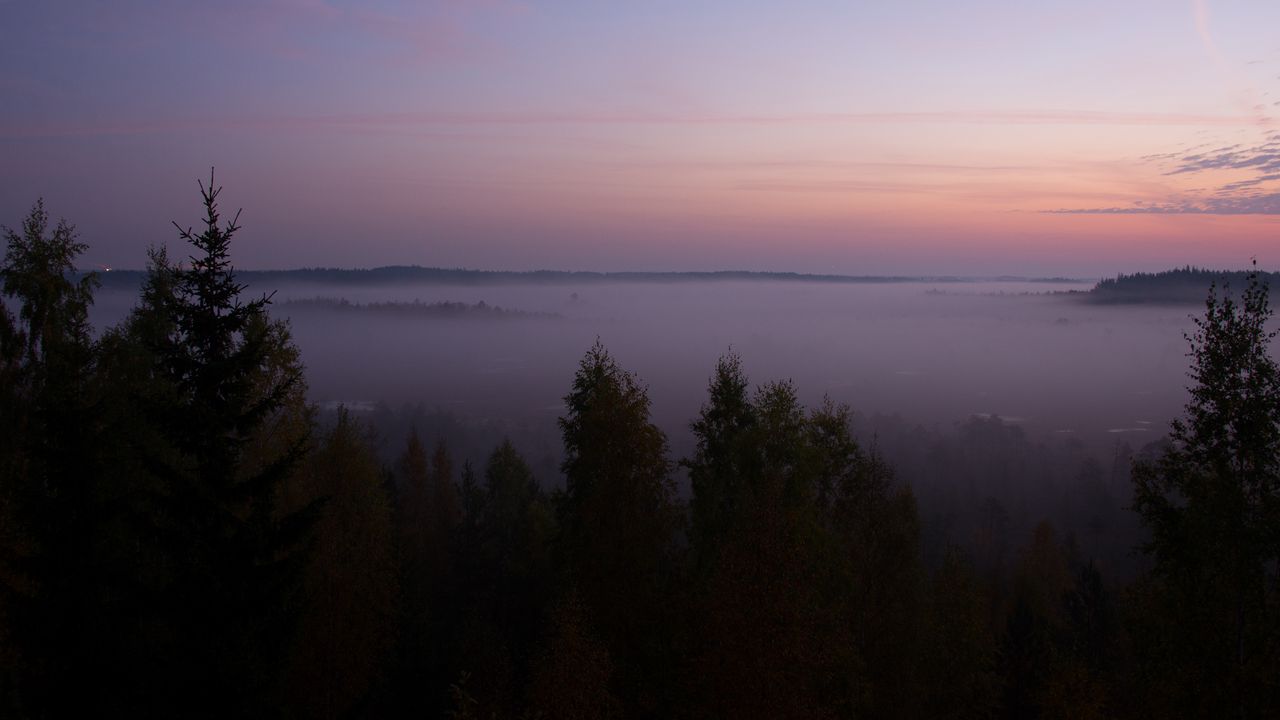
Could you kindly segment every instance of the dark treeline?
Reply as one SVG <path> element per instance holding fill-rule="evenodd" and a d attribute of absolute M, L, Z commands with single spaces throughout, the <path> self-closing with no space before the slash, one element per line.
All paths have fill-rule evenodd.
<path fill-rule="evenodd" d="M 854 414 L 850 418 L 851 436 L 892 468 L 896 484 L 911 486 L 920 514 L 921 549 L 926 567 L 935 568 L 953 547 L 962 550 L 979 570 L 1000 572 L 1016 559 L 1016 552 L 1040 521 L 1049 520 L 1066 545 L 1095 562 L 1103 573 L 1118 580 L 1130 580 L 1145 562 L 1135 549 L 1142 538 L 1138 517 L 1128 509 L 1132 499 L 1131 468 L 1134 459 L 1155 457 L 1163 445 L 1159 442 L 1142 443 L 1136 450 L 1122 439 L 1105 448 L 1092 448 L 1069 434 L 1038 438 L 1014 422 L 995 416 L 974 416 L 953 425 L 926 425 L 896 416 Z M 373 429 L 376 449 L 383 462 L 393 463 L 403 449 L 402 439 L 413 430 L 447 444 L 455 458 L 482 466 L 494 446 L 506 439 L 517 445 L 543 486 L 557 486 L 563 452 L 559 435 L 540 423 L 500 421 L 475 422 L 420 403 L 393 408 L 381 402 L 358 406 L 360 420 Z M 691 496 L 687 466 L 675 465 L 678 502 L 687 503 Z M 694 438 L 683 434 L 670 437 L 674 457 L 692 454 Z M 330 402 L 321 407 L 320 423 L 332 422 L 339 404 Z M 1116 437 L 1142 438 L 1153 433 L 1136 432 Z"/>
<path fill-rule="evenodd" d="M 1247 285 L 1251 271 L 1218 271 L 1188 266 L 1181 268 L 1154 273 L 1119 274 L 1114 278 L 1101 280 L 1086 296 L 1092 302 L 1111 304 L 1156 303 L 1167 304 L 1194 304 L 1203 303 L 1206 293 L 1211 286 L 1242 289 Z M 1255 272 L 1264 283 L 1278 279 L 1275 273 Z"/>
<path fill-rule="evenodd" d="M 524 271 L 503 271 L 411 266 L 388 266 L 367 269 L 349 268 L 305 268 L 285 270 L 259 270 L 239 271 L 238 278 L 249 286 L 272 286 L 284 283 L 308 283 L 330 285 L 433 284 L 468 285 L 598 283 L 637 282 L 778 281 L 836 283 L 871 283 L 875 284 L 917 282 L 959 283 L 987 281 L 1066 283 L 1079 281 L 1065 278 L 1030 278 L 1007 276 L 978 278 L 955 276 L 896 276 L 815 274 L 787 272 L 736 271 L 672 272 L 603 272 L 548 270 Z M 107 286 L 118 288 L 135 288 L 148 276 L 144 270 L 112 270 L 101 275 L 100 280 Z"/>
<path fill-rule="evenodd" d="M 1072 509 L 984 507 L 966 548 L 927 536 L 913 487 L 932 484 L 978 498 L 1021 460 L 995 449 L 1026 443 L 996 420 L 973 423 L 959 445 L 918 448 L 923 460 L 897 474 L 877 448 L 856 442 L 849 408 L 828 403 L 806 409 L 789 381 L 753 385 L 732 353 L 718 362 L 692 429 L 697 444 L 685 459 L 672 459 L 665 435 L 651 422 L 648 390 L 598 343 L 582 356 L 560 419 L 562 483 L 541 483 L 511 442 L 500 442 L 482 463 L 457 462 L 450 445 L 410 429 L 398 438 L 394 462 L 382 462 L 367 426 L 344 411 L 326 424 L 306 401 L 302 359 L 264 297 L 246 298 L 227 258 L 236 223 L 221 220 L 211 184 L 200 231 L 180 230 L 193 256 L 180 266 L 155 249 L 137 307 L 123 323 L 94 339 L 86 318 L 96 279 L 71 272 L 83 245 L 38 204 L 19 231 L 6 231 L 0 346 L 0 716 L 20 718 L 79 716 L 587 718 L 730 717 L 1274 717 L 1279 710 L 1280 374 L 1269 353 L 1267 290 L 1252 279 L 1239 300 L 1211 294 L 1192 344 L 1192 401 L 1164 449 L 1124 469 L 1149 569 L 1129 579 L 1105 571 L 1088 548 L 1054 526 Z M 1006 549 L 1008 516 L 1046 513 Z M 678 497 L 674 479 L 683 470 L 690 482 L 688 502 Z M 1112 469 L 1089 470 L 1099 483 Z"/>
<path fill-rule="evenodd" d="M 479 318 L 556 318 L 556 314 L 523 311 L 487 304 L 483 300 L 473 304 L 449 301 L 428 303 L 417 300 L 410 302 L 386 302 L 354 303 L 345 299 L 319 297 L 319 298 L 287 300 L 279 305 L 289 313 L 313 311 L 319 312 L 362 313 L 386 316 L 445 318 L 456 317 Z"/>
<path fill-rule="evenodd" d="M 1135 450 L 1126 442 L 1117 442 L 1102 460 L 1077 439 L 1053 442 L 1035 439 L 1017 425 L 995 417 L 974 416 L 946 431 L 922 426 L 894 417 L 853 418 L 853 431 L 893 468 L 895 481 L 911 487 L 919 504 L 922 550 L 927 567 L 937 567 L 950 549 L 961 549 L 978 570 L 999 574 L 1017 560 L 1017 551 L 1041 521 L 1050 521 L 1066 548 L 1093 563 L 1108 577 L 1118 581 L 1131 579 L 1145 564 L 1135 549 L 1142 537 L 1138 516 L 1128 510 L 1132 494 L 1131 469 L 1134 460 L 1151 458 L 1161 447 L 1156 442 Z"/>

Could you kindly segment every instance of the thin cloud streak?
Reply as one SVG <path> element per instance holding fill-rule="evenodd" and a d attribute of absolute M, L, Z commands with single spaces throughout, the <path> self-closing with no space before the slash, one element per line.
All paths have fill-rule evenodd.
<path fill-rule="evenodd" d="M 1083 215 L 1247 215 L 1280 215 L 1280 193 L 1265 193 L 1241 197 L 1217 197 L 1205 199 L 1195 199 L 1150 203 L 1139 201 L 1128 207 L 1091 208 L 1046 210 L 1041 212 L 1048 214 Z"/>
<path fill-rule="evenodd" d="M 1210 145 L 1199 145 L 1183 151 L 1145 156 L 1142 160 L 1167 167 L 1162 174 L 1168 177 L 1195 177 L 1225 172 L 1249 173 L 1253 176 L 1220 184 L 1207 196 L 1201 191 L 1193 191 L 1196 195 L 1155 202 L 1137 202 L 1129 206 L 1079 209 L 1061 209 L 1045 211 L 1054 214 L 1193 214 L 1216 215 L 1280 215 L 1280 192 L 1264 192 L 1259 187 L 1280 180 L 1280 132 L 1271 132 L 1264 136 L 1263 142 L 1251 145 L 1239 143 L 1214 148 Z"/>

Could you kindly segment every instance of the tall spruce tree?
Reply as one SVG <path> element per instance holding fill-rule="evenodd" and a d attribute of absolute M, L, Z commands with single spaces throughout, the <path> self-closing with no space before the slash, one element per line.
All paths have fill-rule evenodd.
<path fill-rule="evenodd" d="M 282 337 L 265 318 L 268 296 L 244 302 L 230 259 L 230 243 L 239 226 L 236 219 L 223 225 L 216 201 L 220 192 L 211 175 L 209 186 L 199 185 L 205 215 L 201 232 L 175 225 L 194 250 L 185 267 L 167 268 L 147 286 L 172 291 L 155 293 L 144 312 L 168 318 L 169 322 L 155 324 L 152 338 L 157 382 L 167 386 L 166 401 L 153 408 L 165 447 L 155 448 L 150 458 L 161 496 L 155 536 L 164 549 L 155 622 L 165 629 L 155 635 L 160 707 L 213 716 L 261 714 L 274 702 L 297 607 L 300 561 L 298 543 L 315 512 L 313 507 L 284 516 L 277 510 L 278 489 L 306 451 L 306 436 L 296 438 L 272 457 L 247 459 L 245 450 L 258 431 L 281 408 L 300 379 L 300 372 L 272 373 L 272 342 Z"/>

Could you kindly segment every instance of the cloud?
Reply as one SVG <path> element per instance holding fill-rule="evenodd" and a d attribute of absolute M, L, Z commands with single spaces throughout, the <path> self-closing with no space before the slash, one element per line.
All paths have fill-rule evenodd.
<path fill-rule="evenodd" d="M 1175 153 L 1162 159 L 1174 161 L 1174 167 L 1166 172 L 1167 175 L 1177 175 L 1216 170 L 1252 170 L 1264 173 L 1280 172 L 1280 142 L 1273 133 L 1265 142 L 1254 146 L 1233 145 L 1205 152 L 1186 153 L 1179 155 Z"/>
<path fill-rule="evenodd" d="M 1151 203 L 1137 200 L 1132 206 L 1122 207 L 1063 209 L 1043 211 L 1048 214 L 1114 215 L 1164 214 L 1245 215 L 1280 215 L 1280 192 L 1274 193 L 1257 193 L 1232 197 L 1217 196 L 1203 199 L 1183 199 Z"/>
<path fill-rule="evenodd" d="M 1280 131 L 1272 131 L 1263 136 L 1262 142 L 1250 145 L 1237 144 L 1214 147 L 1210 145 L 1198 145 L 1182 151 L 1144 156 L 1141 160 L 1161 166 L 1165 176 L 1204 176 L 1208 181 L 1218 173 L 1232 172 L 1236 178 L 1217 184 L 1212 191 L 1192 191 L 1187 195 L 1159 202 L 1136 202 L 1128 206 L 1050 210 L 1045 212 L 1057 214 L 1141 214 L 1280 215 L 1280 192 L 1267 191 L 1263 186 L 1280 181 Z M 1241 173 L 1249 174 L 1244 178 L 1238 178 Z"/>

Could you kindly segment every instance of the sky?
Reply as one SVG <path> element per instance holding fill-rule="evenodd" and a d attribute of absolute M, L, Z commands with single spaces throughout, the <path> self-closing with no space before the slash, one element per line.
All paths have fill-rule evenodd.
<path fill-rule="evenodd" d="M 1186 265 L 1280 268 L 1280 4 L 1271 0 L 853 0 L 439 1 L 235 0 L 0 0 L 0 223 L 16 228 L 37 197 L 81 232 L 85 266 L 142 267 L 148 245 L 180 246 L 172 221 L 187 226 L 201 218 L 197 182 L 215 168 L 225 210 L 243 209 L 233 259 L 244 268 L 417 265 L 492 269 L 665 270 L 737 269 L 859 274 L 1101 276 Z"/>

